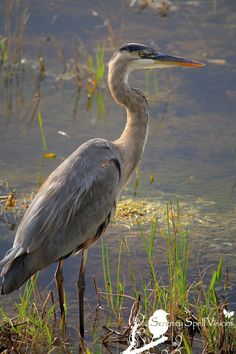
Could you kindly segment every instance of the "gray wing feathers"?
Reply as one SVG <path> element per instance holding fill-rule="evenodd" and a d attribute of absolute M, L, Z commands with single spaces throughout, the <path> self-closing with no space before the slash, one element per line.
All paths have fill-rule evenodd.
<path fill-rule="evenodd" d="M 41 247 L 52 247 L 52 256 L 50 261 L 55 260 L 58 253 L 58 259 L 63 256 L 63 252 L 72 252 L 74 247 L 77 247 L 84 242 L 86 238 L 96 236 L 85 233 L 88 224 L 95 223 L 88 227 L 88 233 L 93 233 L 99 225 L 112 209 L 119 193 L 119 185 L 121 169 L 121 159 L 118 151 L 114 145 L 108 141 L 101 139 L 93 139 L 80 147 L 61 164 L 49 177 L 38 192 L 22 220 L 18 229 L 12 249 L 6 255 L 1 264 L 5 265 L 2 275 L 8 270 L 11 262 L 22 254 L 27 253 L 32 253 Z M 78 235 L 74 236 L 77 231 L 78 228 Z M 48 255 L 49 250 L 44 252 Z"/>
<path fill-rule="evenodd" d="M 0 264 L 6 264 L 13 259 L 17 257 L 24 252 L 24 249 L 22 247 L 18 246 L 13 246 L 12 248 L 8 250 L 4 257 L 4 259 L 0 261 Z"/>

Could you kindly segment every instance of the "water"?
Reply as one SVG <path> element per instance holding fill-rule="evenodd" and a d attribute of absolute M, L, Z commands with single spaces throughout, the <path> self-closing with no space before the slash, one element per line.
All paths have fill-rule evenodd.
<path fill-rule="evenodd" d="M 192 58 L 207 63 L 206 67 L 201 69 L 185 69 L 175 68 L 150 74 L 138 72 L 131 76 L 131 82 L 144 90 L 148 96 L 151 116 L 149 141 L 141 163 L 141 179 L 137 194 L 141 198 L 152 198 L 164 202 L 179 198 L 186 209 L 194 208 L 196 218 L 191 227 L 191 239 L 200 264 L 204 267 L 217 264 L 223 256 L 225 267 L 229 267 L 231 288 L 229 294 L 232 308 L 235 307 L 235 236 L 236 154 L 235 131 L 236 91 L 235 87 L 236 75 L 235 50 L 236 18 L 236 4 L 234 0 L 222 1 L 218 0 L 198 1 L 172 1 L 173 7 L 166 17 L 160 17 L 156 10 L 149 8 L 139 10 L 138 2 L 131 8 L 128 1 L 60 1 L 40 2 L 33 0 L 29 6 L 30 16 L 25 30 L 24 41 L 26 63 L 18 90 L 15 83 L 7 90 L 2 75 L 0 83 L 1 90 L 0 105 L 0 179 L 9 183 L 11 189 L 16 189 L 17 197 L 22 198 L 38 188 L 39 184 L 57 165 L 83 142 L 95 136 L 113 139 L 119 136 L 125 123 L 124 111 L 114 103 L 105 84 L 98 91 L 105 108 L 104 114 L 94 98 L 89 110 L 84 78 L 79 100 L 77 94 L 78 88 L 72 80 L 58 81 L 58 76 L 62 74 L 64 62 L 69 63 L 78 48 L 78 63 L 84 66 L 88 54 L 94 56 L 98 46 L 104 43 L 106 47 L 106 62 L 110 58 L 114 50 L 124 43 L 137 41 L 148 44 L 155 44 L 162 52 Z M 42 160 L 42 142 L 37 119 L 31 119 L 35 100 L 35 83 L 38 73 L 38 58 L 41 54 L 45 58 L 46 76 L 41 85 L 41 97 L 39 108 L 43 118 L 48 150 L 57 154 L 56 160 Z M 103 287 L 100 240 L 90 251 L 87 280 L 87 296 L 91 297 L 91 303 L 97 303 L 92 281 L 93 273 Z M 66 260 L 65 269 L 66 286 L 71 299 L 71 311 L 76 325 L 76 297 L 75 284 L 79 267 L 79 257 Z M 1 257 L 10 246 L 15 234 L 1 218 L 0 223 Z M 116 255 L 121 235 L 129 235 L 127 229 L 117 230 L 113 227 L 108 230 L 110 247 Z M 54 267 L 41 273 L 40 284 L 44 287 L 51 283 Z M 134 241 L 137 259 L 142 256 L 141 243 Z M 132 196 L 134 183 L 131 183 L 123 195 Z M 6 0 L 0 3 L 0 15 L 4 18 Z M 9 216 L 11 222 L 19 223 L 20 214 L 16 218 Z M 0 33 L 4 34 L 4 21 L 0 22 Z M 209 63 L 213 60 L 219 59 L 226 62 Z M 68 136 L 59 135 L 57 131 L 64 131 Z M 22 0 L 21 12 L 27 4 Z M 154 183 L 150 184 L 150 175 L 154 176 Z M 0 301 L 12 304 L 8 299 Z M 194 274 L 194 260 L 191 268 Z M 115 256 L 112 265 L 116 266 Z M 18 298 L 15 293 L 11 299 Z"/>

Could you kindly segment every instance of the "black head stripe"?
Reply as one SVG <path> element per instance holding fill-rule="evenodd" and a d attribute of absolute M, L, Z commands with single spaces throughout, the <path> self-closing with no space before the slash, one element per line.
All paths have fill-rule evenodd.
<path fill-rule="evenodd" d="M 150 48 L 138 43 L 130 43 L 125 45 L 120 48 L 120 51 L 126 51 L 133 52 L 144 51 L 148 49 L 150 50 Z"/>

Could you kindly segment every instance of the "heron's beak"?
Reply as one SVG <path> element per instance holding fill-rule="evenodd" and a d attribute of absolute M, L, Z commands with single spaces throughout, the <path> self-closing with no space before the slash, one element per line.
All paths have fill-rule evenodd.
<path fill-rule="evenodd" d="M 164 67 L 171 66 L 175 66 L 194 67 L 201 67 L 205 66 L 205 64 L 195 61 L 189 60 L 191 59 L 186 59 L 178 57 L 157 53 L 152 59 L 154 60 L 156 64 Z"/>

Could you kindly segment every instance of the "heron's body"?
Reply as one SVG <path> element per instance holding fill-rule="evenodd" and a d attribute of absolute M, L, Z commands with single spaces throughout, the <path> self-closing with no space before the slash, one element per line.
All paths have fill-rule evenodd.
<path fill-rule="evenodd" d="M 115 210 L 117 201 L 122 191 L 130 179 L 140 159 L 146 144 L 148 133 L 148 107 L 146 99 L 140 90 L 130 87 L 128 80 L 128 75 L 132 70 L 179 65 L 186 66 L 202 66 L 202 64 L 179 58 L 168 56 L 158 53 L 152 48 L 139 44 L 128 44 L 116 52 L 109 63 L 108 84 L 113 97 L 117 103 L 125 107 L 127 112 L 127 122 L 124 130 L 119 138 L 113 142 L 103 139 L 92 139 L 81 146 L 60 165 L 48 178 L 37 193 L 18 228 L 13 246 L 1 262 L 4 266 L 2 272 L 3 279 L 2 288 L 2 294 L 6 294 L 20 287 L 31 275 L 53 263 L 81 250 L 87 250 L 88 246 L 98 238 L 105 230 Z M 84 287 L 85 256 L 81 268 L 82 280 L 78 283 Z M 60 300 L 63 301 L 63 293 Z"/>
<path fill-rule="evenodd" d="M 103 139 L 94 139 L 81 146 L 60 165 L 48 178 L 35 197 L 21 222 L 16 235 L 13 247 L 8 256 L 9 262 L 3 272 L 7 271 L 2 289 L 3 293 L 8 293 L 18 288 L 35 272 L 43 269 L 52 263 L 71 254 L 80 250 L 86 244 L 87 246 L 99 237 L 109 223 L 120 192 L 122 159 L 119 151 L 115 145 Z M 112 187 L 116 185 L 116 190 Z"/>

